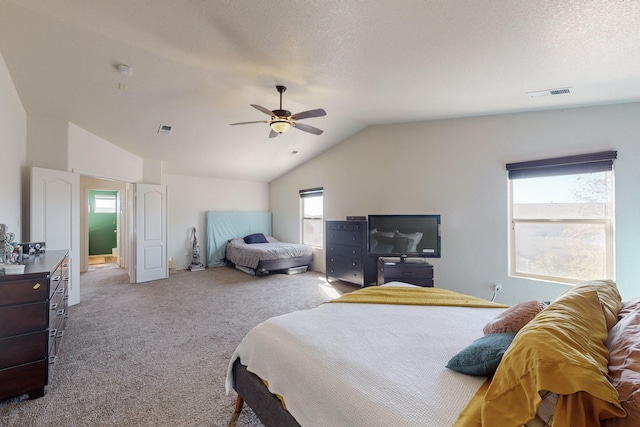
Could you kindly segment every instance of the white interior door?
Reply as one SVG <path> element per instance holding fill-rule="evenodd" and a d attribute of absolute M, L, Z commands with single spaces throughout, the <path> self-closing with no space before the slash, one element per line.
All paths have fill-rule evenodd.
<path fill-rule="evenodd" d="M 80 175 L 70 172 L 46 169 L 34 167 L 31 172 L 31 204 L 30 227 L 30 241 L 41 241 L 46 243 L 46 250 L 52 250 L 65 249 L 69 251 L 69 305 L 74 305 L 80 303 L 80 218 Z"/>
<path fill-rule="evenodd" d="M 147 184 L 135 184 L 133 196 L 135 209 L 133 230 L 134 234 L 133 242 L 135 247 L 132 252 L 136 255 L 133 265 L 134 274 L 131 275 L 131 281 L 137 283 L 168 278 L 167 252 L 166 203 L 166 186 Z"/>

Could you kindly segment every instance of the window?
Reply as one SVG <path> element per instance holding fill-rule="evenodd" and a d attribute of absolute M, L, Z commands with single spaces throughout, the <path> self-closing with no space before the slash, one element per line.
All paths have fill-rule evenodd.
<path fill-rule="evenodd" d="M 115 192 L 111 193 L 95 193 L 95 213 L 116 213 L 116 207 L 117 197 L 116 199 L 117 194 Z"/>
<path fill-rule="evenodd" d="M 614 209 L 613 160 L 618 156 L 616 151 L 605 152 L 528 162 L 508 164 L 510 199 L 510 275 L 526 277 L 569 283 L 598 279 L 614 279 Z"/>
<path fill-rule="evenodd" d="M 299 191 L 301 204 L 302 222 L 302 243 L 315 247 L 322 248 L 323 244 L 323 188 L 314 188 Z"/>

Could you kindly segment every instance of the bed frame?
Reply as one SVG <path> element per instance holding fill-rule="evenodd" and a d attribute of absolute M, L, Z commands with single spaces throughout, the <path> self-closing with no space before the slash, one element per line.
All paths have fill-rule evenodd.
<path fill-rule="evenodd" d="M 249 405 L 256 415 L 266 427 L 301 427 L 292 415 L 284 408 L 282 403 L 277 396 L 269 392 L 263 381 L 256 375 L 248 371 L 246 366 L 242 365 L 240 359 L 236 359 L 233 364 L 232 370 L 235 383 L 234 388 L 238 394 L 235 409 L 236 414 L 240 413 L 245 401 Z"/>
<path fill-rule="evenodd" d="M 308 266 L 312 262 L 313 256 L 311 253 L 311 255 L 292 258 L 269 260 L 261 260 L 255 269 L 251 269 L 248 267 L 242 267 L 245 269 L 253 270 L 257 276 L 266 275 L 274 272 L 302 266 Z M 234 264 L 227 260 L 228 265 L 234 266 Z"/>

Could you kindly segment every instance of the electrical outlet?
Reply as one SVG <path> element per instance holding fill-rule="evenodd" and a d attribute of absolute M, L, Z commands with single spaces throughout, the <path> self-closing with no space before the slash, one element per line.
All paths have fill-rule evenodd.
<path fill-rule="evenodd" d="M 494 288 L 495 292 L 502 292 L 502 285 L 499 283 L 494 283 Z"/>

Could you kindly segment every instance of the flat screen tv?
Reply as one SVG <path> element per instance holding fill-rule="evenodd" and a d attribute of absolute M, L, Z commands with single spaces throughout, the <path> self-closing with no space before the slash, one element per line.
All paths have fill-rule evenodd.
<path fill-rule="evenodd" d="M 441 239 L 440 228 L 441 220 L 440 215 L 368 215 L 368 251 L 370 255 L 379 256 L 402 257 L 430 257 L 437 258 L 441 257 Z"/>

